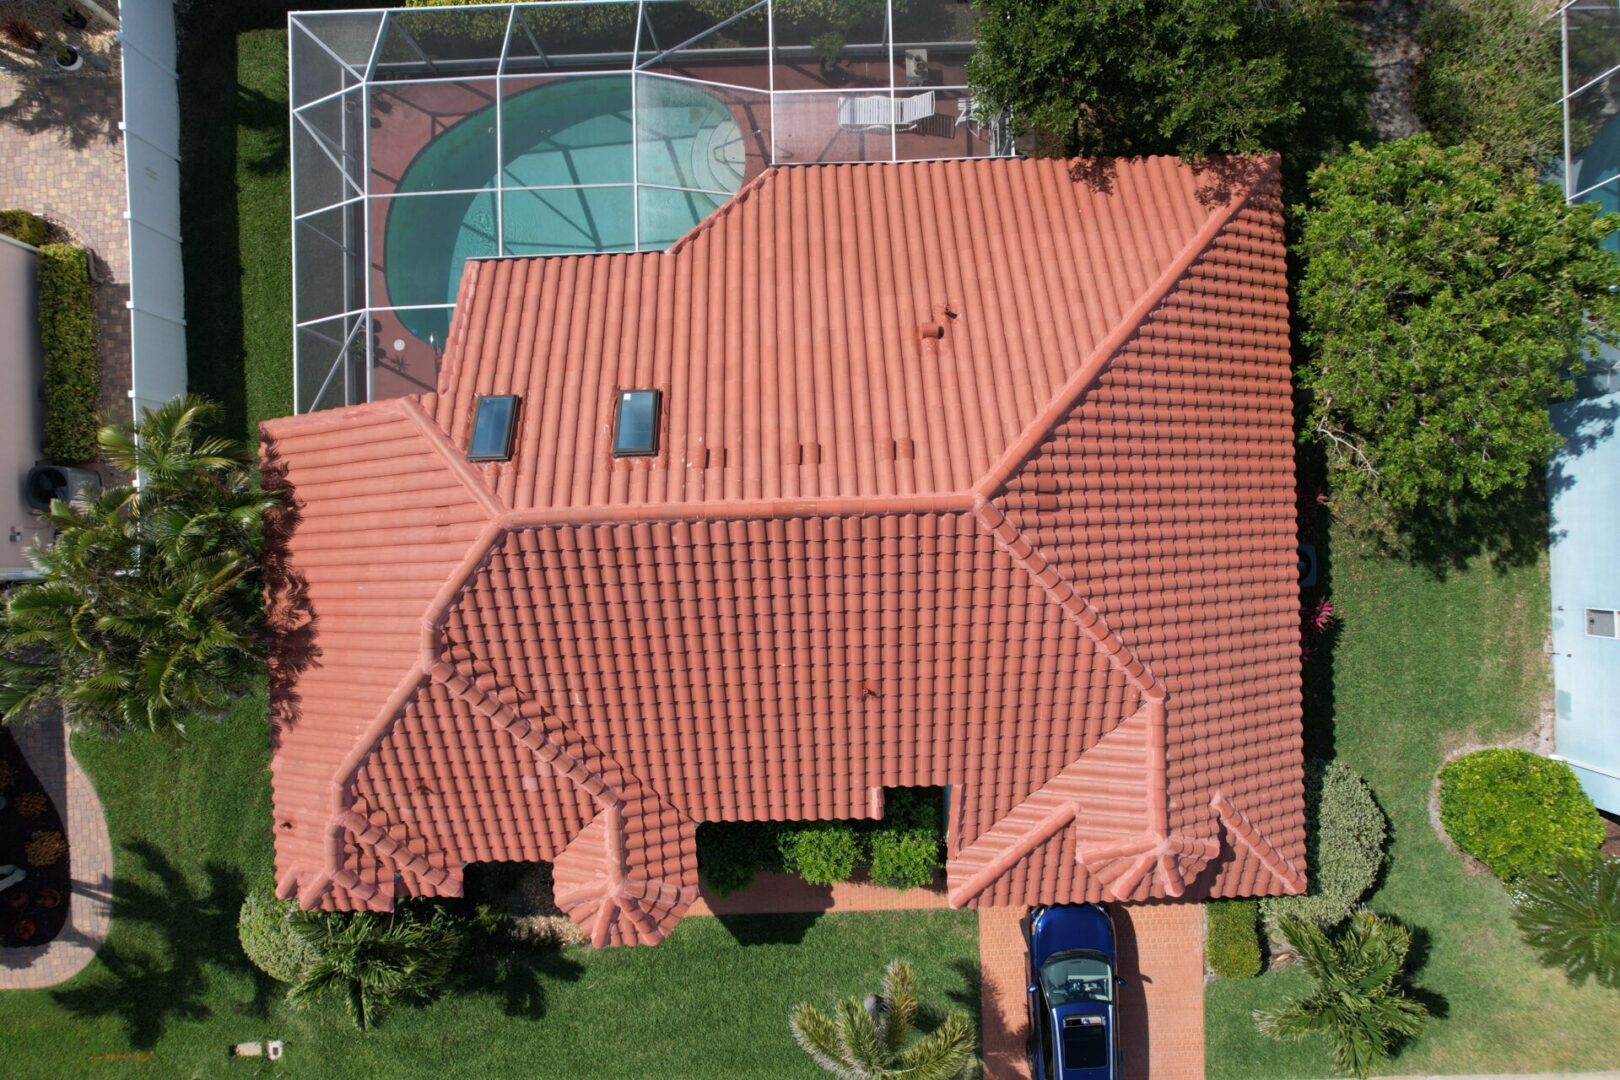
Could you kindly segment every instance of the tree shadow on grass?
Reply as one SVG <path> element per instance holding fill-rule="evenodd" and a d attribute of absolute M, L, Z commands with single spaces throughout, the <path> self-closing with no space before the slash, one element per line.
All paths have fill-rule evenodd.
<path fill-rule="evenodd" d="M 545 948 L 502 955 L 476 957 L 463 971 L 457 990 L 460 994 L 489 996 L 499 999 L 504 1015 L 516 1019 L 540 1020 L 547 1010 L 547 982 L 577 982 L 585 973 L 584 965 L 559 948 Z"/>
<path fill-rule="evenodd" d="M 717 919 L 739 945 L 799 944 L 819 917 L 819 913 L 785 915 L 717 915 Z"/>
<path fill-rule="evenodd" d="M 112 907 L 113 925 L 124 927 L 97 953 L 97 963 L 80 983 L 51 993 L 57 1004 L 79 1018 L 116 1017 L 123 1021 L 131 1046 L 142 1051 L 154 1048 L 170 1022 L 204 1020 L 212 1014 L 206 1002 L 210 963 L 254 977 L 256 998 L 249 1007 L 257 1016 L 266 1013 L 274 982 L 251 967 L 236 944 L 236 921 L 246 888 L 239 871 L 215 862 L 203 865 L 204 887 L 198 888 L 168 857 L 147 841 L 127 845 L 126 851 L 140 862 L 140 881 L 123 872 L 117 876 Z M 129 924 L 145 925 L 157 941 L 132 945 Z"/>

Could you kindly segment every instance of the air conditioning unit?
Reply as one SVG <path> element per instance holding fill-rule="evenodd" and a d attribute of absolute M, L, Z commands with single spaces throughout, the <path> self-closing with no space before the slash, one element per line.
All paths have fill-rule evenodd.
<path fill-rule="evenodd" d="M 1613 609 L 1605 609 L 1587 608 L 1585 614 L 1587 636 L 1612 638 L 1620 637 L 1620 618 L 1617 618 L 1617 611 Z"/>

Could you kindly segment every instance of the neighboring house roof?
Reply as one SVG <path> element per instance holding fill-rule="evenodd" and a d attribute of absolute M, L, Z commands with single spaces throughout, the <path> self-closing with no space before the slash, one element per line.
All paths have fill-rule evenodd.
<path fill-rule="evenodd" d="M 387 909 L 399 894 L 457 894 L 466 861 L 552 860 L 558 903 L 601 943 L 658 941 L 697 894 L 697 821 L 874 817 L 886 786 L 951 785 L 948 887 L 956 905 L 1285 893 L 1305 886 L 1292 410 L 1283 230 L 1275 162 L 1231 163 L 1217 175 L 1159 157 L 1116 164 L 1103 182 L 1075 180 L 1066 162 L 1006 160 L 780 168 L 766 172 L 668 252 L 469 261 L 436 393 L 264 423 L 265 473 L 291 488 L 297 508 L 275 530 L 269 585 L 275 624 L 272 761 L 279 893 L 311 906 Z M 614 459 L 609 450 L 617 389 L 659 387 L 666 401 L 658 456 Z M 475 466 L 464 459 L 477 395 L 522 395 L 512 460 Z"/>

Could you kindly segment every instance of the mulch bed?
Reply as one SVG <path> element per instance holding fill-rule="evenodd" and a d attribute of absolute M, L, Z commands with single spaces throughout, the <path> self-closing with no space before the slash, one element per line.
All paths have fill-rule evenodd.
<path fill-rule="evenodd" d="M 0 800 L 0 867 L 11 865 L 25 869 L 26 878 L 0 892 L 0 947 L 35 946 L 51 941 L 62 929 L 68 916 L 71 880 L 65 828 L 59 812 L 23 756 L 11 734 L 0 727 Z"/>

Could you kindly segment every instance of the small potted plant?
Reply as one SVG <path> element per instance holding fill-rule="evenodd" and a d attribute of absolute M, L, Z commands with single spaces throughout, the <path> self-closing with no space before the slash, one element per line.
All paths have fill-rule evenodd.
<path fill-rule="evenodd" d="M 88 19 L 78 8 L 70 4 L 65 7 L 62 12 L 62 17 L 64 24 L 73 29 L 84 30 L 88 25 Z"/>
<path fill-rule="evenodd" d="M 54 58 L 56 66 L 62 71 L 69 72 L 78 70 L 82 65 L 83 59 L 79 49 L 59 39 L 54 48 Z"/>
<path fill-rule="evenodd" d="M 834 29 L 815 34 L 811 40 L 811 46 L 819 59 L 821 76 L 829 81 L 837 71 L 840 57 L 845 44 L 845 37 L 842 31 Z"/>

